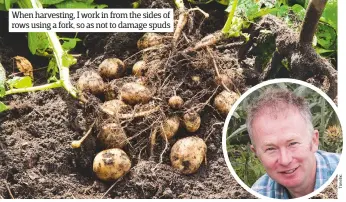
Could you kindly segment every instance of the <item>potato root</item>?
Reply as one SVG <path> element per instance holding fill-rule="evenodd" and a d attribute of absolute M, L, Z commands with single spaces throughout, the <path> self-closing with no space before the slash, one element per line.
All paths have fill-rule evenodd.
<path fill-rule="evenodd" d="M 161 131 L 160 136 L 161 134 L 162 138 L 166 140 L 166 139 L 169 140 L 176 134 L 179 128 L 180 122 L 179 117 L 175 116 L 168 118 L 163 122 L 163 124 L 161 126 Z"/>
<path fill-rule="evenodd" d="M 173 96 L 169 99 L 168 104 L 172 109 L 181 109 L 184 103 L 183 99 L 179 96 Z"/>
<path fill-rule="evenodd" d="M 163 37 L 155 33 L 146 33 L 138 40 L 137 45 L 138 49 L 143 49 L 158 45 L 163 43 Z"/>
<path fill-rule="evenodd" d="M 229 92 L 225 90 L 223 91 L 215 97 L 214 101 L 214 105 L 216 108 L 222 115 L 227 116 L 232 106 L 237 100 L 239 97 L 239 95 L 233 91 Z"/>
<path fill-rule="evenodd" d="M 152 95 L 149 89 L 141 84 L 135 83 L 131 82 L 133 83 L 128 83 L 124 85 L 123 86 L 120 91 L 120 96 L 123 101 L 128 104 L 133 105 L 141 103 L 144 104 L 149 102 L 149 101 L 152 97 Z"/>
<path fill-rule="evenodd" d="M 77 85 L 78 89 L 85 92 L 86 91 L 90 92 L 95 95 L 101 94 L 104 92 L 105 86 L 105 85 L 101 77 L 97 72 L 93 71 L 85 71 L 80 77 L 77 83 Z"/>
<path fill-rule="evenodd" d="M 112 79 L 114 79 L 119 78 L 123 76 L 126 69 L 125 70 L 125 65 L 120 59 L 116 58 L 109 58 L 107 59 L 106 59 L 99 65 L 98 70 L 100 74 L 103 78 Z"/>
<path fill-rule="evenodd" d="M 123 176 L 130 170 L 131 166 L 131 162 L 129 158 L 126 153 L 122 150 L 117 148 L 113 148 L 113 149 L 104 150 L 97 154 L 95 158 L 94 159 L 93 166 L 93 170 L 97 177 L 102 180 L 107 181 L 114 181 Z"/>
<path fill-rule="evenodd" d="M 110 123 L 103 126 L 102 127 L 97 137 L 103 147 L 107 149 L 114 148 L 122 148 L 126 145 L 127 141 L 127 137 L 124 130 L 123 129 L 119 124 L 115 123 Z"/>
<path fill-rule="evenodd" d="M 188 131 L 190 132 L 194 132 L 198 130 L 200 126 L 201 122 L 201 119 L 198 113 L 194 112 L 187 112 L 189 113 L 185 113 L 183 117 L 184 123 L 187 130 Z"/>
<path fill-rule="evenodd" d="M 196 172 L 205 158 L 206 157 L 207 147 L 206 143 L 200 138 L 198 137 L 191 136 L 179 140 L 174 144 L 171 150 L 170 157 L 171 163 L 174 168 L 178 169 L 181 173 L 186 174 L 191 174 Z"/>
<path fill-rule="evenodd" d="M 146 64 L 147 63 L 143 60 L 141 60 L 137 62 L 133 65 L 132 72 L 133 75 L 138 77 L 143 76 L 147 69 Z"/>

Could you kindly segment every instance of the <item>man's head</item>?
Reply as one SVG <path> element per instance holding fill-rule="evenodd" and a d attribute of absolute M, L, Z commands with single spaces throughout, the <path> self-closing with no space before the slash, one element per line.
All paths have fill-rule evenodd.
<path fill-rule="evenodd" d="M 262 163 L 266 170 L 268 175 L 274 180 L 280 184 L 286 187 L 289 191 L 304 188 L 313 189 L 315 176 L 316 162 L 314 154 L 318 150 L 319 136 L 318 131 L 313 129 L 311 114 L 308 104 L 303 98 L 296 96 L 291 92 L 287 90 L 277 89 L 268 89 L 256 100 L 254 100 L 252 105 L 248 110 L 247 126 L 252 144 L 251 148 Z"/>

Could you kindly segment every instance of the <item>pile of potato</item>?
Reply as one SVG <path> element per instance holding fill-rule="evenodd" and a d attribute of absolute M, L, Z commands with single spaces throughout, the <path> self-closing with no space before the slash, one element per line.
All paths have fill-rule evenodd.
<path fill-rule="evenodd" d="M 104 150 L 97 154 L 94 160 L 93 169 L 97 177 L 102 180 L 109 181 L 113 181 L 125 175 L 131 169 L 131 161 L 127 154 L 122 150 L 128 143 L 128 138 L 124 130 L 118 122 L 113 122 L 102 125 L 100 129 L 97 138 Z M 109 100 L 103 103 L 100 107 L 101 111 L 110 116 L 118 117 L 127 107 L 150 102 L 155 94 L 154 90 L 147 86 L 140 78 L 145 77 L 149 67 L 143 59 L 134 64 L 132 71 L 133 76 L 138 78 L 137 82 L 131 82 L 123 84 L 119 91 L 114 93 L 119 96 L 115 99 Z M 184 174 L 191 174 L 196 172 L 206 157 L 207 150 L 207 146 L 203 139 L 195 136 L 190 136 L 177 140 L 171 149 L 170 154 L 171 165 Z M 124 62 L 116 58 L 107 58 L 99 66 L 97 71 L 86 71 L 80 77 L 77 83 L 78 89 L 82 92 L 88 92 L 98 96 L 106 93 L 107 85 L 106 80 L 118 79 L 124 77 L 127 71 Z M 181 117 L 176 115 L 166 117 L 159 126 L 159 134 L 166 143 L 176 135 L 180 127 L 185 127 L 186 131 L 190 133 L 194 133 L 200 128 L 201 120 L 199 113 L 193 110 L 187 110 Z M 227 115 L 232 105 L 239 96 L 235 92 L 223 91 L 214 98 L 214 106 L 222 115 Z M 150 33 L 143 36 L 138 42 L 138 48 L 141 49 L 162 43 L 160 35 Z M 167 100 L 167 104 L 172 111 L 183 109 L 184 104 L 184 100 L 178 95 L 174 95 Z M 74 148 L 79 147 L 74 144 Z"/>

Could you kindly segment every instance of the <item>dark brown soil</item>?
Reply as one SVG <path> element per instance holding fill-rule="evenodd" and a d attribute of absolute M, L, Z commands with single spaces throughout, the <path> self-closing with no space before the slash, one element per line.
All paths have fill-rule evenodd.
<path fill-rule="evenodd" d="M 160 105 L 162 109 L 159 113 L 147 117 L 126 121 L 122 124 L 128 136 L 133 138 L 125 150 L 132 162 L 132 168 L 128 174 L 114 183 L 108 183 L 98 180 L 92 170 L 92 162 L 94 157 L 101 149 L 96 140 L 97 132 L 96 128 L 80 149 L 71 149 L 71 142 L 82 137 L 94 120 L 103 121 L 94 104 L 104 101 L 104 97 L 96 98 L 90 97 L 93 101 L 86 105 L 80 103 L 69 95 L 62 89 L 8 96 L 3 101 L 14 109 L 0 114 L 0 198 L 162 198 L 255 198 L 237 183 L 231 175 L 226 165 L 221 147 L 223 122 L 225 118 L 216 111 L 209 102 L 214 95 L 223 89 L 214 82 L 214 69 L 210 65 L 213 59 L 205 50 L 189 55 L 184 55 L 178 52 L 172 55 L 167 48 L 159 51 L 148 52 L 150 60 L 156 57 L 166 58 L 167 64 L 162 72 L 148 76 L 148 81 L 156 90 L 159 97 L 166 99 L 173 95 L 174 89 L 188 102 L 182 111 L 174 112 L 164 105 L 165 101 L 152 101 L 152 105 Z M 203 164 L 196 174 L 182 175 L 170 166 L 169 152 L 162 153 L 165 143 L 158 137 L 154 151 L 154 155 L 150 155 L 149 148 L 150 124 L 158 122 L 168 114 L 182 114 L 193 107 L 199 111 L 203 121 L 200 129 L 194 133 L 187 133 L 184 129 L 180 129 L 177 135 L 168 145 L 168 150 L 176 140 L 186 136 L 193 135 L 203 138 L 208 145 L 207 163 Z M 83 55 L 78 59 L 78 64 L 71 67 L 71 79 L 75 84 L 81 73 L 89 69 L 96 69 L 103 59 L 114 57 L 124 60 L 129 70 L 140 57 L 136 44 L 142 33 L 110 33 L 108 34 L 82 34 L 83 43 L 74 51 Z M 259 81 L 259 73 L 248 63 L 249 59 L 239 60 L 238 55 L 239 47 L 218 50 L 213 48 L 212 54 L 218 65 L 221 73 L 227 73 L 229 69 L 242 70 L 239 76 L 235 75 L 235 90 L 242 92 Z M 0 60 L 9 74 L 13 73 L 12 57 L 19 55 L 27 57 L 37 68 L 45 66 L 45 60 L 29 54 L 26 50 L 27 45 L 25 35 L 12 36 L 3 30 L 0 34 Z M 216 3 L 204 8 L 214 17 L 202 21 L 197 13 L 193 25 L 186 33 L 192 43 L 221 28 L 225 17 Z M 171 1 L 162 1 L 143 1 L 142 7 L 172 7 Z M 35 85 L 46 82 L 45 70 L 34 71 Z M 173 75 L 167 87 L 163 85 L 164 81 L 159 80 L 161 74 L 168 75 L 169 71 Z M 221 45 L 236 42 L 241 38 L 228 41 L 223 41 Z M 332 198 L 336 196 L 334 188 L 331 192 L 326 194 Z M 179 51 L 190 44 L 181 42 Z M 191 76 L 198 76 L 201 82 L 191 80 Z M 134 79 L 126 76 L 125 81 Z M 139 129 L 143 129 L 144 133 L 139 133 Z M 115 81 L 114 86 L 121 85 Z M 163 158 L 160 163 L 161 153 Z M 5 15 L 1 13 L 1 18 Z"/>

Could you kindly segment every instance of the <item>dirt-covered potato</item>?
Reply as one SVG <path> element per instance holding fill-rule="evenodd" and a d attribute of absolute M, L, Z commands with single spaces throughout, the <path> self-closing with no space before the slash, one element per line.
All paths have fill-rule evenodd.
<path fill-rule="evenodd" d="M 158 35 L 160 34 L 152 33 L 146 33 L 138 40 L 137 45 L 138 49 L 144 49 L 153 46 L 158 45 L 163 43 L 162 36 Z"/>
<path fill-rule="evenodd" d="M 112 79 L 118 78 L 122 77 L 126 69 L 124 64 L 120 59 L 116 58 L 109 58 L 107 59 L 106 59 L 99 65 L 98 70 L 100 74 L 103 78 Z"/>
<path fill-rule="evenodd" d="M 214 101 L 214 105 L 219 112 L 224 115 L 227 116 L 232 106 L 237 100 L 239 97 L 240 96 L 236 93 L 232 91 L 233 92 L 229 92 L 225 90 L 223 91 L 215 97 Z"/>
<path fill-rule="evenodd" d="M 148 88 L 140 84 L 131 82 L 133 83 L 128 83 L 122 86 L 121 90 L 120 91 L 120 96 L 122 100 L 126 103 L 133 105 L 140 103 L 144 104 L 145 103 L 149 102 L 152 96 L 152 94 Z"/>
<path fill-rule="evenodd" d="M 103 147 L 107 149 L 112 148 L 122 148 L 126 145 L 127 141 L 127 137 L 124 130 L 123 129 L 120 125 L 121 124 L 114 123 L 110 123 L 103 126 L 102 127 L 97 137 L 102 146 Z"/>
<path fill-rule="evenodd" d="M 114 99 L 115 100 L 110 100 L 103 103 L 100 107 L 100 108 L 103 112 L 108 114 L 109 115 L 113 116 L 117 114 L 119 112 L 128 107 L 124 102 L 120 100 Z"/>
<path fill-rule="evenodd" d="M 207 147 L 206 143 L 200 138 L 198 137 L 191 136 L 179 140 L 174 144 L 171 150 L 170 157 L 171 163 L 174 168 L 178 169 L 181 173 L 186 174 L 191 174 L 196 172 L 205 158 L 206 157 Z"/>
<path fill-rule="evenodd" d="M 194 132 L 198 130 L 200 126 L 201 122 L 201 119 L 198 113 L 194 112 L 189 112 L 184 114 L 183 119 L 186 129 L 190 132 Z"/>
<path fill-rule="evenodd" d="M 167 140 L 171 139 L 177 132 L 179 128 L 180 122 L 179 117 L 175 116 L 168 118 L 167 118 L 163 123 L 161 127 L 161 133 L 160 133 L 163 139 L 166 139 L 167 137 Z"/>
<path fill-rule="evenodd" d="M 184 103 L 183 99 L 179 96 L 173 96 L 169 99 L 168 104 L 172 109 L 178 109 L 182 108 L 182 107 Z"/>
<path fill-rule="evenodd" d="M 147 70 L 146 63 L 144 60 L 139 60 L 141 61 L 136 62 L 133 67 L 132 70 L 132 74 L 138 77 L 141 76 L 143 76 L 146 70 Z"/>
<path fill-rule="evenodd" d="M 85 92 L 86 91 L 90 92 L 95 95 L 100 94 L 102 94 L 104 91 L 105 85 L 101 77 L 97 72 L 93 71 L 85 71 L 80 77 L 77 83 L 77 88 L 80 90 Z"/>
<path fill-rule="evenodd" d="M 118 148 L 114 148 L 112 149 L 104 150 L 97 154 L 95 158 L 94 159 L 93 166 L 93 170 L 97 177 L 102 180 L 107 181 L 114 181 L 123 176 L 130 170 L 131 166 L 131 162 L 129 158 L 126 153 L 122 150 Z"/>

